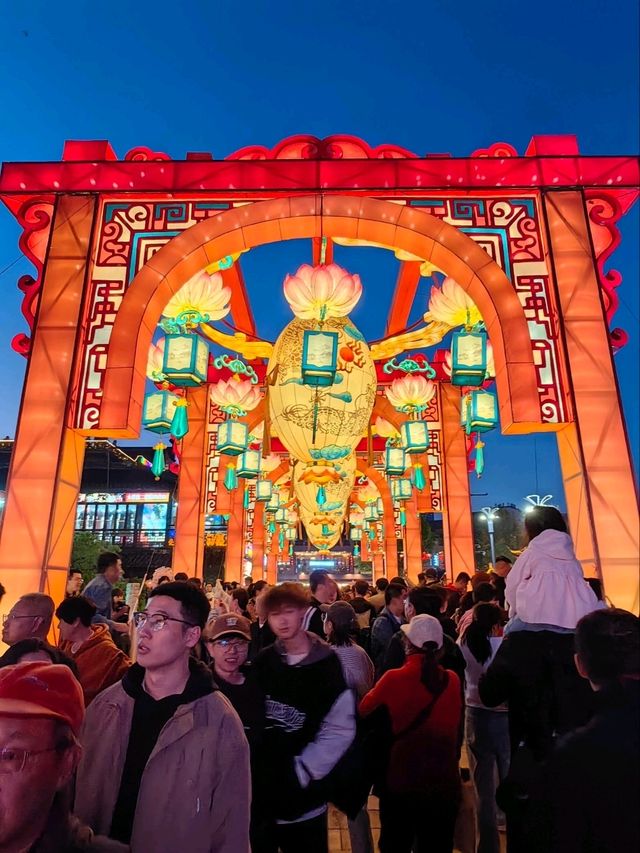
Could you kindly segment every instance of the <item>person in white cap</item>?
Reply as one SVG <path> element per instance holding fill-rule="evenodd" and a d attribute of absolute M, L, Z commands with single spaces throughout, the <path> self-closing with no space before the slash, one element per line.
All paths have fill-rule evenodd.
<path fill-rule="evenodd" d="M 443 631 L 440 622 L 433 616 L 423 614 L 414 617 L 410 623 L 401 626 L 406 647 L 406 659 L 401 668 L 387 671 L 360 704 L 360 713 L 365 717 L 384 705 L 390 717 L 393 736 L 387 773 L 380 791 L 380 809 L 381 831 L 379 846 L 380 853 L 427 853 L 451 853 L 460 791 L 458 763 L 458 737 L 462 708 L 461 686 L 458 676 L 453 672 L 442 668 L 438 662 L 443 648 Z"/>

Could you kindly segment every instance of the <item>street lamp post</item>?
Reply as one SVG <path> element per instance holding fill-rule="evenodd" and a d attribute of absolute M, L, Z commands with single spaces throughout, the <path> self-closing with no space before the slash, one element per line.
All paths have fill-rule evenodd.
<path fill-rule="evenodd" d="M 495 554 L 494 527 L 494 522 L 497 518 L 496 512 L 499 507 L 483 507 L 480 511 L 481 516 L 486 520 L 490 544 L 491 558 L 492 565 L 495 566 L 496 555 Z"/>

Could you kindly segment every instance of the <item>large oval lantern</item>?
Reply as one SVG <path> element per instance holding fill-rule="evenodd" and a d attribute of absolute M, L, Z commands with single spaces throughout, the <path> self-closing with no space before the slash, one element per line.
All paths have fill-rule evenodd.
<path fill-rule="evenodd" d="M 303 374 L 303 353 L 305 332 L 317 330 L 317 325 L 312 321 L 295 319 L 289 323 L 276 341 L 267 371 L 269 386 L 268 394 L 272 433 L 278 437 L 294 458 L 309 462 L 315 458 L 312 451 L 329 460 L 340 454 L 350 453 L 366 433 L 373 407 L 376 390 L 376 372 L 367 344 L 348 318 L 330 318 L 323 323 L 323 333 L 337 334 L 337 357 L 335 377 L 332 385 L 318 385 L 306 383 Z M 329 371 L 333 342 L 327 347 L 327 371 Z"/>

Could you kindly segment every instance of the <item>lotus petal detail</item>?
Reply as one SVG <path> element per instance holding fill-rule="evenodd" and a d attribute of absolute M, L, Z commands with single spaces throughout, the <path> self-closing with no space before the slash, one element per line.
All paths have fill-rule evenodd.
<path fill-rule="evenodd" d="M 377 415 L 373 428 L 373 431 L 379 436 L 383 438 L 395 438 L 399 436 L 399 433 L 395 426 L 387 420 Z"/>
<path fill-rule="evenodd" d="M 224 411 L 231 413 L 247 412 L 256 408 L 260 401 L 261 397 L 259 388 L 252 384 L 250 380 L 237 380 L 232 378 L 228 380 L 221 380 L 210 386 L 210 396 L 212 401 Z"/>
<path fill-rule="evenodd" d="M 284 294 L 294 314 L 301 319 L 311 319 L 322 321 L 330 317 L 346 317 L 358 302 L 362 293 L 362 284 L 359 276 L 351 274 L 336 264 L 313 266 L 304 263 L 294 275 L 288 275 L 284 282 Z"/>
<path fill-rule="evenodd" d="M 162 374 L 163 363 L 164 359 L 165 338 L 161 337 L 156 344 L 152 343 L 150 347 L 149 352 L 146 373 L 147 377 L 157 383 Z"/>
<path fill-rule="evenodd" d="M 482 320 L 482 316 L 474 302 L 457 282 L 450 277 L 445 277 L 441 287 L 432 286 L 429 302 L 429 314 L 431 319 L 445 323 L 452 327 L 464 325 L 474 325 Z"/>
<path fill-rule="evenodd" d="M 222 276 L 219 272 L 210 275 L 202 270 L 180 288 L 169 301 L 163 312 L 166 317 L 175 318 L 186 312 L 196 312 L 212 321 L 221 319 L 229 313 L 230 309 L 231 289 L 224 285 Z"/>
<path fill-rule="evenodd" d="M 385 390 L 386 397 L 396 410 L 404 412 L 423 411 L 435 394 L 436 388 L 433 382 L 419 375 L 409 375 L 395 380 Z"/>

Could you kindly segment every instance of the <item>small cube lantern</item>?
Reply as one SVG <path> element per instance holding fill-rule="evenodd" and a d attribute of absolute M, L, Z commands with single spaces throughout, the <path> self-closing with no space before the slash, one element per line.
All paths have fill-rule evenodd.
<path fill-rule="evenodd" d="M 218 427 L 217 444 L 216 448 L 219 453 L 234 456 L 240 455 L 247 449 L 248 437 L 248 431 L 247 424 L 240 421 L 230 420 L 221 423 Z"/>
<path fill-rule="evenodd" d="M 412 495 L 412 484 L 410 478 L 399 478 L 399 479 L 392 481 L 392 498 L 397 501 L 409 500 Z"/>
<path fill-rule="evenodd" d="M 178 387 L 193 387 L 203 384 L 207 379 L 209 351 L 206 341 L 197 334 L 166 334 L 165 339 L 165 345 L 162 371 L 167 380 Z"/>
<path fill-rule="evenodd" d="M 465 428 L 467 434 L 474 432 L 486 432 L 496 427 L 498 423 L 498 412 L 496 395 L 492 392 L 483 390 L 475 390 L 463 395 L 461 406 L 461 426 Z"/>
<path fill-rule="evenodd" d="M 309 330 L 305 330 L 303 340 L 302 365 L 302 379 L 304 384 L 314 386 L 328 386 L 334 383 L 337 370 L 337 362 L 338 332 L 332 332 Z"/>
<path fill-rule="evenodd" d="M 403 474 L 407 468 L 405 449 L 402 447 L 395 447 L 391 446 L 386 448 L 385 455 L 385 471 L 388 476 L 399 476 Z"/>
<path fill-rule="evenodd" d="M 246 449 L 239 457 L 236 472 L 238 477 L 244 479 L 257 479 L 259 475 L 261 467 L 261 454 L 259 450 Z"/>
<path fill-rule="evenodd" d="M 379 514 L 377 504 L 377 502 L 372 502 L 374 503 L 367 504 L 364 511 L 364 517 L 367 522 L 376 522 L 379 518 Z"/>
<path fill-rule="evenodd" d="M 269 511 L 269 503 L 272 499 L 273 491 L 273 486 L 271 481 L 267 479 L 258 479 L 256 485 L 256 500 L 260 502 L 267 502 L 266 510 Z"/>
<path fill-rule="evenodd" d="M 145 396 L 142 423 L 143 427 L 148 430 L 158 434 L 166 434 L 170 432 L 173 417 L 175 410 L 173 403 L 178 399 L 177 396 L 168 391 L 156 391 Z"/>
<path fill-rule="evenodd" d="M 451 381 L 453 385 L 462 386 L 480 386 L 484 382 L 487 368 L 487 334 L 483 329 L 477 330 L 469 330 L 461 328 L 455 330 L 452 335 L 451 350 Z"/>
<path fill-rule="evenodd" d="M 403 447 L 409 454 L 417 454 L 425 452 L 429 446 L 430 440 L 427 422 L 422 420 L 417 420 L 413 421 L 406 421 L 401 424 L 401 432 Z"/>

